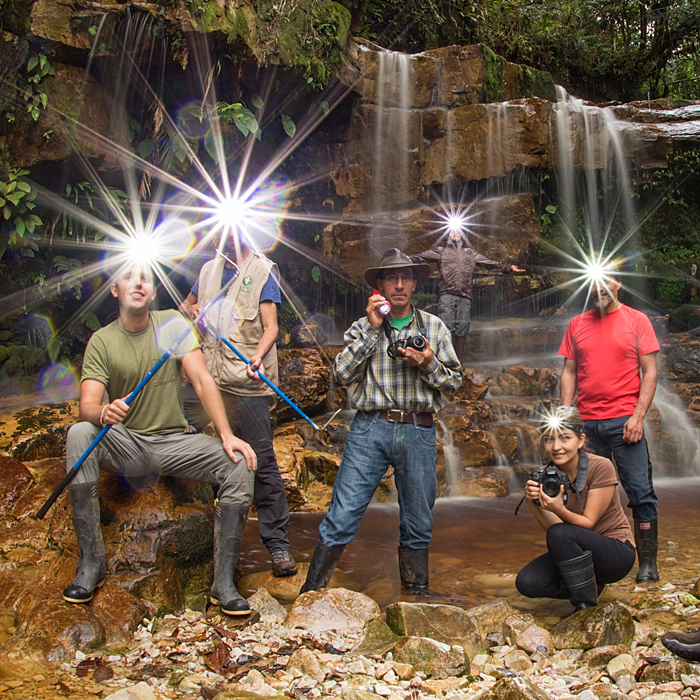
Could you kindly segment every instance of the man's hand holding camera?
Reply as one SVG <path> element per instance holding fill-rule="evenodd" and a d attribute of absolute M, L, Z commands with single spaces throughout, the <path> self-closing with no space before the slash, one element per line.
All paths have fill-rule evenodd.
<path fill-rule="evenodd" d="M 434 353 L 427 339 L 425 339 L 425 348 L 421 351 L 411 348 L 398 347 L 396 358 L 404 361 L 416 367 L 422 367 L 427 365 L 434 359 Z"/>

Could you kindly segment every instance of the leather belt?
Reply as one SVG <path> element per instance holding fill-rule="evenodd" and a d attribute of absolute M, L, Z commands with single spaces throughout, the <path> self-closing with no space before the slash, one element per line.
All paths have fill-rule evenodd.
<path fill-rule="evenodd" d="M 383 410 L 379 411 L 379 417 L 391 422 L 406 423 L 414 424 L 414 415 L 415 417 L 415 422 L 419 425 L 425 427 L 432 427 L 434 423 L 433 416 L 431 412 L 408 413 L 392 409 L 390 410 Z"/>

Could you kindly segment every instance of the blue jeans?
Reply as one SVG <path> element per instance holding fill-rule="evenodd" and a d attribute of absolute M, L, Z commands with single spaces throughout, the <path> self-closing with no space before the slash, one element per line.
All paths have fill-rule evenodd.
<path fill-rule="evenodd" d="M 440 294 L 439 299 L 438 314 L 445 324 L 453 337 L 465 337 L 469 334 L 470 322 L 471 300 L 465 297 L 449 294 Z"/>
<path fill-rule="evenodd" d="M 400 547 L 416 549 L 428 548 L 431 540 L 433 523 L 431 511 L 434 504 L 436 491 L 436 443 L 435 428 L 387 421 L 374 413 L 363 413 L 358 411 L 351 426 L 341 463 L 335 480 L 329 511 L 319 527 L 320 541 L 327 546 L 347 545 L 354 536 L 366 509 L 389 465 L 393 467 L 400 509 Z"/>
<path fill-rule="evenodd" d="M 584 427 L 587 444 L 595 453 L 609 459 L 614 458 L 621 484 L 629 500 L 628 505 L 632 510 L 634 519 L 644 522 L 656 520 L 658 516 L 657 497 L 654 491 L 652 477 L 652 468 L 645 436 L 639 442 L 627 444 L 623 440 L 623 427 L 630 416 L 624 416 L 605 420 L 584 420 Z"/>

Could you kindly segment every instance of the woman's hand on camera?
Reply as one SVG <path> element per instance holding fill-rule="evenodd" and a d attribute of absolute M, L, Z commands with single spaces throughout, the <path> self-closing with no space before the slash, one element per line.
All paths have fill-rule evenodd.
<path fill-rule="evenodd" d="M 540 485 L 539 490 L 539 496 L 537 497 L 540 503 L 541 508 L 552 513 L 557 514 L 566 508 L 563 500 L 564 486 L 561 484 L 559 493 L 553 497 L 547 496 Z"/>
<path fill-rule="evenodd" d="M 525 487 L 525 496 L 526 500 L 532 501 L 536 500 L 540 498 L 540 485 L 533 480 L 527 480 Z"/>

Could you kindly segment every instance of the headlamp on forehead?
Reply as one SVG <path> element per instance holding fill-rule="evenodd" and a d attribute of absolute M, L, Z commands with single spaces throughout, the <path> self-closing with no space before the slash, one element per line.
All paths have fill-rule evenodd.
<path fill-rule="evenodd" d="M 564 430 L 568 429 L 580 435 L 583 431 L 583 426 L 576 410 L 567 406 L 560 406 L 551 411 L 543 410 L 538 419 L 541 424 L 541 432 L 545 435 L 550 435 L 560 433 Z"/>

